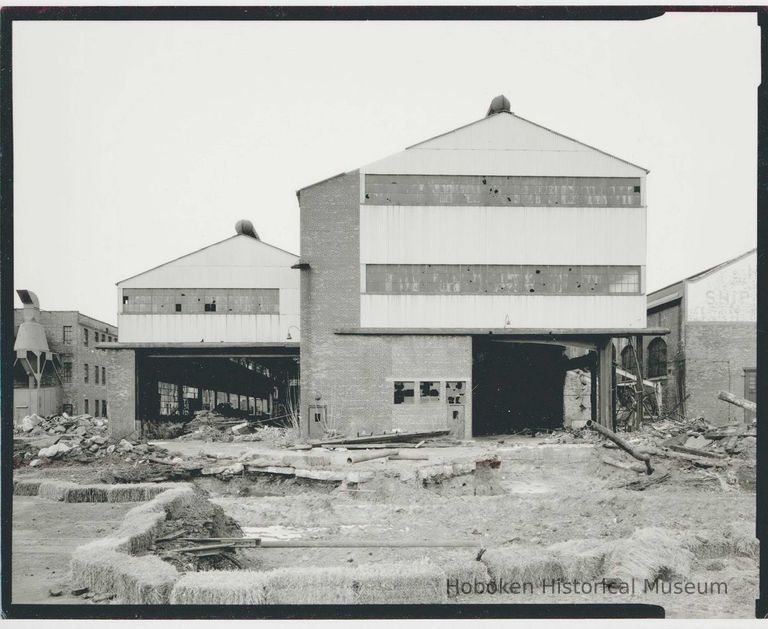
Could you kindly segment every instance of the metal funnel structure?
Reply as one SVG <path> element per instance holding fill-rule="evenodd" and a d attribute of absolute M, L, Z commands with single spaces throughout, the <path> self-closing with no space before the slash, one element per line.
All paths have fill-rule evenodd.
<path fill-rule="evenodd" d="M 24 319 L 17 332 L 14 348 L 16 355 L 14 365 L 21 364 L 29 379 L 29 414 L 37 414 L 40 407 L 39 391 L 42 383 L 44 374 L 53 372 L 56 382 L 61 385 L 60 361 L 58 355 L 51 352 L 43 326 L 40 322 L 40 309 L 38 297 L 32 291 L 20 289 L 16 291 L 24 306 L 23 313 Z"/>

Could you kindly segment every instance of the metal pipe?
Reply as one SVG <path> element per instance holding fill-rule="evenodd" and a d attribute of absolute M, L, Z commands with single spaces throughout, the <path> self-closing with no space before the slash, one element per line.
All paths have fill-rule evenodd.
<path fill-rule="evenodd" d="M 424 548 L 431 547 L 476 548 L 480 546 L 480 542 L 444 541 L 390 541 L 386 542 L 370 541 L 312 541 L 274 541 L 262 540 L 261 544 L 256 547 L 261 549 L 268 548 Z"/>
<path fill-rule="evenodd" d="M 383 449 L 370 453 L 366 453 L 350 455 L 347 459 L 347 463 L 350 464 L 392 456 L 398 454 L 398 450 L 391 449 L 389 450 Z"/>
<path fill-rule="evenodd" d="M 636 459 L 645 463 L 647 475 L 653 474 L 653 469 L 650 462 L 650 455 L 643 453 L 639 453 L 630 446 L 620 437 L 607 428 L 598 423 L 588 420 L 586 423 L 586 427 L 594 430 L 609 439 Z"/>

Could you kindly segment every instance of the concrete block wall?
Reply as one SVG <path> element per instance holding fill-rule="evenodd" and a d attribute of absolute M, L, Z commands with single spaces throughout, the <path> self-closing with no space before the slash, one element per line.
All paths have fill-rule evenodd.
<path fill-rule="evenodd" d="M 108 394 L 109 418 L 109 430 L 111 438 L 118 439 L 126 436 L 136 431 L 136 419 L 135 415 L 136 403 L 136 360 L 135 351 L 130 349 L 122 349 L 120 350 L 106 350 L 110 376 L 107 387 Z"/>
<path fill-rule="evenodd" d="M 580 428 L 591 418 L 591 383 L 589 371 L 584 370 L 571 370 L 566 372 L 564 388 L 564 423 L 565 427 Z"/>
<path fill-rule="evenodd" d="M 757 359 L 755 322 L 687 322 L 686 327 L 686 390 L 690 397 L 687 403 L 688 417 L 702 416 L 708 421 L 717 425 L 743 421 L 744 415 L 742 410 L 717 399 L 717 393 L 721 390 L 729 391 L 740 397 L 744 397 L 744 368 L 755 368 Z"/>
<path fill-rule="evenodd" d="M 334 420 L 336 428 L 348 434 L 375 433 L 397 429 L 408 431 L 444 429 L 448 427 L 448 411 L 443 387 L 439 402 L 419 402 L 417 388 L 413 404 L 394 404 L 394 380 L 434 380 L 443 382 L 448 379 L 464 380 L 470 388 L 472 368 L 471 338 L 467 337 L 439 336 L 335 336 L 322 345 L 324 351 L 316 353 L 313 364 L 315 368 L 311 381 L 302 374 L 302 392 L 307 404 L 326 405 L 328 417 Z M 471 416 L 471 393 L 465 395 L 465 434 L 469 434 L 469 423 Z"/>

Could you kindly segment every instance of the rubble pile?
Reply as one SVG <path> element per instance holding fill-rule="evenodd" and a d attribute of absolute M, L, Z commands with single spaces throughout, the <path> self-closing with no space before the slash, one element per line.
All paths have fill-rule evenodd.
<path fill-rule="evenodd" d="M 141 463 L 167 454 L 166 450 L 137 440 L 127 439 L 111 440 L 108 433 L 108 420 L 95 418 L 87 414 L 72 416 L 66 414 L 44 417 L 33 415 L 25 417 L 17 428 L 14 443 L 14 466 L 26 465 L 33 467 L 42 466 L 54 461 L 89 463 L 97 459 L 109 458 Z"/>
<path fill-rule="evenodd" d="M 195 418 L 185 425 L 185 433 L 178 438 L 182 440 L 198 440 L 206 442 L 243 442 L 264 441 L 266 445 L 271 445 L 279 447 L 286 447 L 294 444 L 293 432 L 290 428 L 277 426 L 268 426 L 258 421 L 248 420 L 223 415 L 216 411 L 202 410 L 195 413 Z"/>
<path fill-rule="evenodd" d="M 693 454 L 723 456 L 742 456 L 746 458 L 754 457 L 756 449 L 756 423 L 748 424 L 731 424 L 723 426 L 715 426 L 706 421 L 702 416 L 691 420 L 666 420 L 647 425 L 641 433 L 655 438 L 656 444 L 663 447 Z"/>

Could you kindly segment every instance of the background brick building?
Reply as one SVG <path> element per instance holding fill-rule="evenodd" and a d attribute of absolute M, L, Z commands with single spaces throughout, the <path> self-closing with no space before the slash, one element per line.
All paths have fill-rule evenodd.
<path fill-rule="evenodd" d="M 711 423 L 722 424 L 752 419 L 753 415 L 716 399 L 721 389 L 756 402 L 756 314 L 757 286 L 756 277 L 757 253 L 754 249 L 737 257 L 649 294 L 648 299 L 648 325 L 668 328 L 671 332 L 666 338 L 646 337 L 643 342 L 642 363 L 645 378 L 662 382 L 664 411 L 693 417 L 702 416 Z M 619 364 L 629 371 L 636 372 L 634 351 L 624 343 L 618 343 Z"/>
<path fill-rule="evenodd" d="M 60 403 L 54 412 L 67 412 L 71 414 L 89 413 L 95 416 L 107 417 L 109 413 L 107 387 L 110 377 L 106 352 L 95 347 L 100 343 L 118 341 L 118 327 L 74 311 L 57 311 L 41 310 L 38 321 L 42 324 L 51 352 L 58 354 L 61 391 Z M 28 414 L 28 408 L 23 396 L 15 396 L 15 419 Z M 23 309 L 14 309 L 14 339 L 23 320 Z M 15 371 L 14 390 L 24 390 L 29 384 Z"/>

